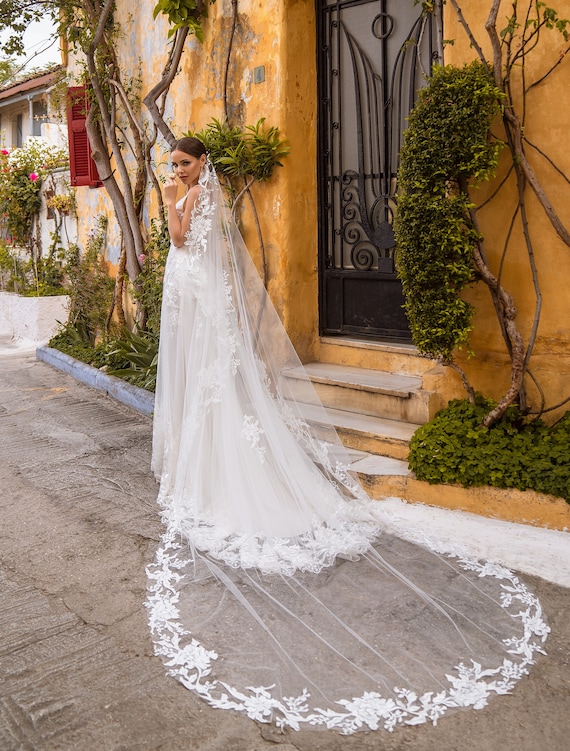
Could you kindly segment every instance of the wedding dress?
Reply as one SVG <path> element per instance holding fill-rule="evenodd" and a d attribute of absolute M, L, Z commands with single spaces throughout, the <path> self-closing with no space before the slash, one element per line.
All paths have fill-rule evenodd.
<path fill-rule="evenodd" d="M 162 658 L 169 673 L 214 707 L 242 712 L 253 719 L 295 729 L 303 727 L 330 728 L 344 733 L 436 721 L 444 714 L 460 707 L 482 708 L 493 694 L 506 694 L 529 669 L 549 632 L 537 599 L 513 573 L 498 565 L 476 561 L 457 549 L 399 527 L 365 492 L 349 469 L 350 459 L 307 377 L 293 393 L 282 373 L 301 366 L 242 241 L 209 161 L 198 178 L 201 187 L 183 248 L 171 246 L 165 272 L 153 440 L 153 470 L 160 484 L 158 501 L 166 528 L 153 565 L 149 567 L 148 613 L 155 651 Z"/>

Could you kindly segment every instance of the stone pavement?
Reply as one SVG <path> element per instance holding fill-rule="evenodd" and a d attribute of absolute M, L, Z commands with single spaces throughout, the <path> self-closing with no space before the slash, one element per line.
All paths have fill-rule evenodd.
<path fill-rule="evenodd" d="M 464 751 L 564 751 L 570 736 L 570 589 L 526 574 L 524 578 L 540 598 L 552 630 L 545 655 L 510 696 L 495 699 L 482 711 L 461 712 L 442 719 L 437 726 L 405 727 L 391 734 L 380 732 L 344 737 L 328 731 L 281 732 L 230 713 L 212 709 L 165 675 L 161 662 L 153 656 L 144 607 L 146 579 L 144 568 L 152 560 L 161 529 L 155 503 L 157 487 L 149 472 L 151 420 L 36 360 L 34 350 L 15 347 L 4 341 L 0 350 L 0 751 L 267 751 L 321 751 Z"/>

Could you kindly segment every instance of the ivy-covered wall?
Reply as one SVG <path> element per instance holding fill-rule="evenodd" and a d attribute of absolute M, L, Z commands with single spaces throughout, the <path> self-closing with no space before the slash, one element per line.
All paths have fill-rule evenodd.
<path fill-rule="evenodd" d="M 538 293 L 541 297 L 542 308 L 530 369 L 543 390 L 547 405 L 556 404 L 570 396 L 570 300 L 566 290 L 570 275 L 570 248 L 560 239 L 531 191 L 527 191 L 527 224 L 534 248 L 539 293 L 533 282 L 520 216 L 511 224 L 516 201 L 516 182 L 512 172 L 493 200 L 489 200 L 508 173 L 508 152 L 503 150 L 495 180 L 482 184 L 472 195 L 479 205 L 489 201 L 479 213 L 487 254 L 493 270 L 513 297 L 518 310 L 517 321 L 526 344 L 531 334 Z M 532 167 L 563 223 L 570 229 L 570 151 L 567 146 L 570 129 L 570 109 L 565 104 L 570 86 L 570 55 L 564 54 L 570 45 L 554 30 L 546 33 L 525 61 L 526 85 L 540 79 L 554 65 L 554 70 L 545 80 L 528 91 L 524 113 L 524 134 L 528 140 L 525 150 Z M 476 356 L 468 360 L 464 353 L 458 359 L 477 390 L 497 398 L 506 390 L 509 374 L 509 363 L 489 293 L 485 285 L 479 284 L 464 291 L 464 295 L 476 308 L 471 344 Z M 458 65 L 477 57 L 450 3 L 445 6 L 445 38 L 456 40 L 445 48 L 445 63 Z M 489 39 L 484 27 L 492 3 L 479 0 L 463 0 L 460 4 L 465 20 L 488 57 L 492 59 Z M 540 402 L 539 393 L 528 376 L 525 380 L 531 405 L 535 407 Z M 563 16 L 570 17 L 568 2 L 554 0 L 550 5 Z M 462 395 L 461 387 L 450 374 L 446 388 L 450 395 Z M 502 3 L 504 12 L 496 24 L 501 30 L 511 9 L 510 3 Z M 544 416 L 550 422 L 569 407 L 568 403 L 555 412 Z M 499 137 L 505 138 L 501 125 L 497 120 L 493 130 Z M 512 91 L 516 94 L 520 80 L 515 80 Z M 514 103 L 522 112 L 520 95 Z"/>

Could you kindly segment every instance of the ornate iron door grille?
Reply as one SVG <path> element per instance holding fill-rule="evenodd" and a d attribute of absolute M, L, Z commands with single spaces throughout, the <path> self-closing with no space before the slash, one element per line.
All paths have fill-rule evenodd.
<path fill-rule="evenodd" d="M 437 54 L 434 50 L 435 33 L 430 16 L 423 18 L 420 5 L 416 6 L 409 0 L 317 0 L 319 97 L 320 309 L 321 333 L 352 334 L 395 340 L 410 340 L 409 328 L 403 309 L 403 295 L 394 267 L 395 242 L 392 227 L 394 213 L 398 158 L 407 116 L 415 100 L 416 93 Z"/>

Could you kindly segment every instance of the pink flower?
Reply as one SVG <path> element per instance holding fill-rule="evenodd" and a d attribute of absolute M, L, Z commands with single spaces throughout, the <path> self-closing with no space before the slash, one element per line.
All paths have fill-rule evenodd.
<path fill-rule="evenodd" d="M 139 263 L 142 265 L 146 259 L 146 255 L 144 254 L 139 254 L 138 257 Z"/>
<path fill-rule="evenodd" d="M 6 149 L 2 149 L 1 152 L 2 155 L 9 155 L 10 151 Z"/>
<path fill-rule="evenodd" d="M 37 173 L 33 172 L 31 174 L 30 172 L 29 178 L 31 181 L 35 181 L 39 179 L 39 175 Z"/>

